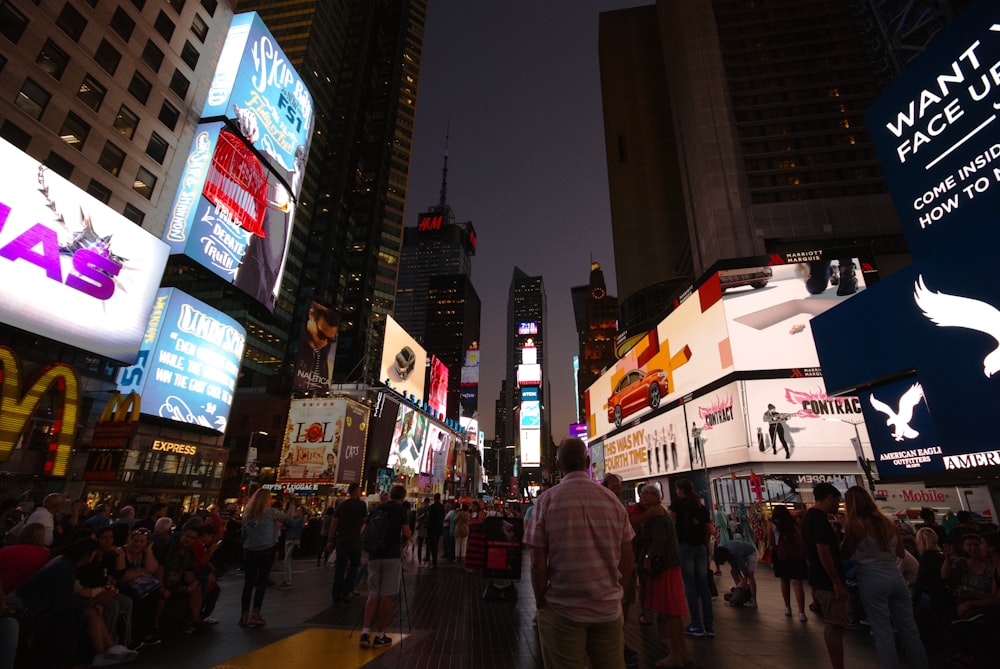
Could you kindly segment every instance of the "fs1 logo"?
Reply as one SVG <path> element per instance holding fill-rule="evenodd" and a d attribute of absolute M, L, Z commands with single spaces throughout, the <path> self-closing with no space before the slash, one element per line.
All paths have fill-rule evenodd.
<path fill-rule="evenodd" d="M 89 218 L 81 213 L 83 228 L 80 232 L 74 234 L 69 242 L 60 245 L 56 231 L 40 223 L 35 224 L 11 240 L 0 246 L 0 257 L 12 261 L 23 260 L 43 269 L 48 278 L 100 300 L 109 300 L 115 292 L 115 278 L 122 269 L 122 259 L 111 253 L 110 236 L 102 237 L 96 233 Z M 11 212 L 9 206 L 0 202 L 0 234 Z M 72 258 L 72 271 L 64 275 L 62 261 L 63 256 Z"/>

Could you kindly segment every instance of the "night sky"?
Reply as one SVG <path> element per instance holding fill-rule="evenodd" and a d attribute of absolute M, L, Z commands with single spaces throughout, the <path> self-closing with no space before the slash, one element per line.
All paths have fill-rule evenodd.
<path fill-rule="evenodd" d="M 576 421 L 571 357 L 579 352 L 569 288 L 588 283 L 591 258 L 602 265 L 610 294 L 616 295 L 598 60 L 598 12 L 652 3 L 633 0 L 429 0 L 406 213 L 408 226 L 415 226 L 417 214 L 439 202 L 445 137 L 450 121 L 447 199 L 458 222 L 471 220 L 478 236 L 477 254 L 473 259 L 472 281 L 482 301 L 481 375 L 479 391 L 479 421 L 488 439 L 494 436 L 494 407 L 505 372 L 504 333 L 508 292 L 515 265 L 531 276 L 542 275 L 548 303 L 546 354 L 551 390 L 550 424 L 556 443 L 566 436 L 568 424 Z"/>

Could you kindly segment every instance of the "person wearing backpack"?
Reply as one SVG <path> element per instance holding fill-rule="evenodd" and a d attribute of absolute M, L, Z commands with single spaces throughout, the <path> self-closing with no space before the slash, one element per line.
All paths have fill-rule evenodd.
<path fill-rule="evenodd" d="M 676 497 L 670 507 L 677 528 L 683 581 L 691 622 L 683 631 L 688 637 L 715 637 L 711 589 L 708 578 L 709 513 L 702 500 L 695 492 L 691 480 L 681 479 L 675 483 Z"/>
<path fill-rule="evenodd" d="M 802 581 L 807 577 L 807 568 L 805 548 L 801 528 L 796 520 L 784 505 L 777 505 L 772 510 L 771 521 L 768 527 L 767 544 L 771 549 L 772 562 L 775 576 L 780 579 L 782 596 L 784 601 L 784 612 L 786 617 L 792 617 L 792 610 L 790 604 L 790 590 L 795 593 L 799 621 L 806 622 L 804 591 Z"/>
<path fill-rule="evenodd" d="M 393 598 L 399 594 L 402 575 L 402 550 L 412 535 L 405 508 L 406 488 L 400 485 L 395 485 L 391 488 L 389 501 L 378 506 L 369 516 L 362 538 L 363 547 L 369 553 L 368 572 L 369 595 L 365 607 L 360 644 L 362 648 L 380 648 L 390 646 L 392 641 L 385 633 L 393 606 Z M 369 635 L 374 620 L 377 632 L 373 638 Z"/>

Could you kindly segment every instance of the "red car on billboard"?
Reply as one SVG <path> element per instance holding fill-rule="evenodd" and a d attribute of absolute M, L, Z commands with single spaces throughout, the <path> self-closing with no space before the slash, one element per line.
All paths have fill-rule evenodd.
<path fill-rule="evenodd" d="M 655 408 L 659 406 L 661 398 L 670 392 L 667 372 L 660 370 L 645 371 L 637 369 L 629 372 L 619 381 L 607 402 L 608 410 L 608 422 L 613 421 L 616 427 L 620 427 L 625 417 L 644 407 Z"/>

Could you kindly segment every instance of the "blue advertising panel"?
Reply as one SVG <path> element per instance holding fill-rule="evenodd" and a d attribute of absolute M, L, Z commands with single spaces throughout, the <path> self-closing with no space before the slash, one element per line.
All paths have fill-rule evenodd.
<path fill-rule="evenodd" d="M 867 426 L 876 465 L 881 478 L 916 478 L 929 473 L 940 472 L 944 470 L 943 450 L 920 381 L 913 376 L 902 380 L 880 386 L 873 390 L 860 393 L 861 406 Z"/>
<path fill-rule="evenodd" d="M 993 217 L 1000 203 L 1000 125 L 998 121 L 996 88 L 1000 85 L 1000 31 L 994 27 L 1000 23 L 1000 4 L 994 0 L 979 0 L 966 9 L 866 112 L 866 122 L 894 200 L 910 252 L 916 257 L 929 254 L 940 244 Z"/>
<path fill-rule="evenodd" d="M 142 396 L 142 413 L 225 432 L 228 417 L 246 338 L 246 331 L 237 321 L 220 311 L 174 288 L 161 288 L 156 298 L 136 364 L 120 370 L 117 382 L 119 390 L 124 393 L 136 392 Z"/>
<path fill-rule="evenodd" d="M 234 15 L 201 116 L 203 120 L 224 118 L 234 122 L 253 147 L 264 156 L 270 165 L 286 182 L 293 195 L 297 196 L 314 123 L 312 98 L 303 81 L 261 19 L 255 12 Z"/>

